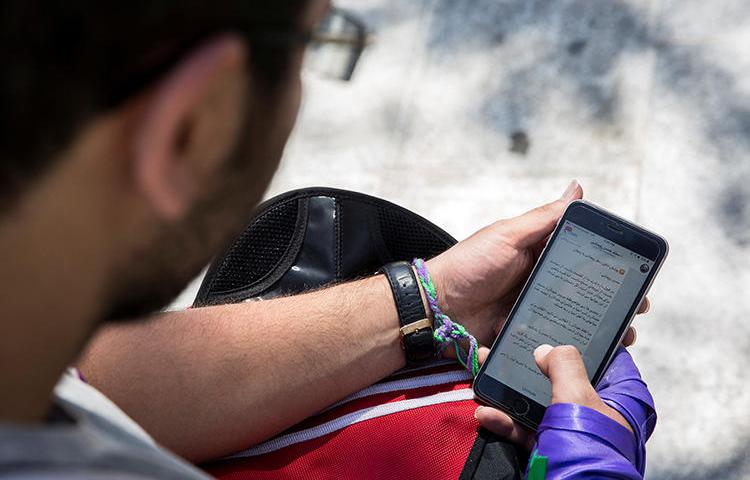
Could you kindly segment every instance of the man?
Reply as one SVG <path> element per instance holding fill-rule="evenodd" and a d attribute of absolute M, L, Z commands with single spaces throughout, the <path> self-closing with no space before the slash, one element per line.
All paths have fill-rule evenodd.
<path fill-rule="evenodd" d="M 0 478 L 201 478 L 205 475 L 159 445 L 193 462 L 216 458 L 266 439 L 352 392 L 374 382 L 406 364 L 399 336 L 399 317 L 388 282 L 382 275 L 296 297 L 162 314 L 147 321 L 124 323 L 151 314 L 169 302 L 227 241 L 237 234 L 271 179 L 297 114 L 300 94 L 300 73 L 306 41 L 330 8 L 324 0 L 282 0 L 275 2 L 134 1 L 115 6 L 84 0 L 57 5 L 18 0 L 1 2 L 3 72 L 0 87 L 4 109 L 0 146 L 0 179 L 3 195 L 0 245 L 5 256 L 1 282 L 4 314 L 0 370 Z M 444 308 L 485 346 L 490 344 L 547 237 L 568 202 L 582 196 L 581 188 L 573 182 L 560 199 L 511 220 L 496 222 L 427 264 Z M 537 352 L 541 369 L 552 378 L 557 403 L 581 403 L 595 421 L 620 423 L 622 430 L 637 428 L 609 403 L 604 403 L 588 383 L 577 351 L 561 347 Z M 484 407 L 476 413 L 481 423 L 514 440 L 529 443 L 529 436 L 501 412 Z M 65 370 L 76 361 L 88 380 L 116 403 Z M 634 462 L 602 443 L 604 451 L 618 457 L 615 469 Z M 80 356 L 92 334 L 105 322 L 112 322 Z"/>

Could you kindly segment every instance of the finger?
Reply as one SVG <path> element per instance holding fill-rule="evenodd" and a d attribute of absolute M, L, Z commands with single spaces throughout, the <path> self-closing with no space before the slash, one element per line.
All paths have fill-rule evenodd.
<path fill-rule="evenodd" d="M 482 365 L 485 361 L 489 355 L 490 349 L 486 347 L 479 347 L 477 351 L 479 365 Z"/>
<path fill-rule="evenodd" d="M 553 403 L 576 403 L 587 406 L 592 400 L 592 395 L 596 394 L 588 378 L 586 370 L 579 352 L 574 346 L 564 345 L 553 348 L 548 345 L 542 345 L 533 352 L 537 364 L 544 375 L 548 377 L 552 385 Z"/>
<path fill-rule="evenodd" d="M 629 327 L 622 342 L 625 347 L 627 347 L 631 346 L 636 342 L 637 338 L 637 332 L 635 328 L 631 326 L 632 327 Z"/>
<path fill-rule="evenodd" d="M 493 332 L 495 336 L 496 337 L 497 337 L 507 321 L 508 314 L 507 312 L 502 315 L 501 320 L 500 320 L 496 322 L 495 323 L 493 327 Z"/>
<path fill-rule="evenodd" d="M 531 247 L 532 254 L 534 263 L 537 261 L 548 242 L 549 242 L 551 235 L 548 235 Z"/>
<path fill-rule="evenodd" d="M 456 357 L 457 359 L 454 347 L 451 345 L 444 349 L 441 355 L 445 358 L 450 359 L 454 359 L 455 361 Z"/>
<path fill-rule="evenodd" d="M 502 223 L 504 230 L 504 235 L 515 245 L 520 248 L 526 248 L 542 240 L 553 231 L 555 224 L 571 201 L 582 198 L 583 190 L 577 181 L 573 180 L 569 185 L 561 198 L 555 201 L 534 209 L 522 215 L 509 220 Z"/>
<path fill-rule="evenodd" d="M 650 309 L 650 301 L 648 297 L 644 297 L 640 304 L 637 312 L 638 314 L 642 314 L 647 313 Z"/>
<path fill-rule="evenodd" d="M 475 412 L 475 417 L 482 426 L 499 436 L 530 450 L 533 444 L 533 433 L 512 420 L 510 416 L 503 412 L 494 408 L 483 406 L 479 406 Z"/>
<path fill-rule="evenodd" d="M 496 337 L 499 334 L 506 322 L 512 308 L 520 294 L 523 288 L 523 283 L 520 283 L 507 294 L 505 295 L 498 301 L 499 305 L 496 316 L 499 320 L 494 323 L 493 327 L 493 331 Z"/>
<path fill-rule="evenodd" d="M 480 365 L 483 363 L 489 353 L 489 348 L 482 345 L 478 345 L 479 348 L 477 350 L 478 360 Z M 442 353 L 443 358 L 452 359 L 457 359 L 455 348 L 452 344 L 445 348 Z M 465 345 L 463 345 L 463 348 L 468 348 L 468 343 Z M 464 351 L 464 358 L 466 354 L 466 351 Z"/>

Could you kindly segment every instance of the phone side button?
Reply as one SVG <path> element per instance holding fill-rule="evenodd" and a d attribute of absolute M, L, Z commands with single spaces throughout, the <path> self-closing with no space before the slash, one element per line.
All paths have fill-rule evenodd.
<path fill-rule="evenodd" d="M 513 405 L 513 409 L 514 413 L 520 416 L 524 416 L 529 412 L 530 406 L 527 400 L 520 398 L 514 401 Z"/>

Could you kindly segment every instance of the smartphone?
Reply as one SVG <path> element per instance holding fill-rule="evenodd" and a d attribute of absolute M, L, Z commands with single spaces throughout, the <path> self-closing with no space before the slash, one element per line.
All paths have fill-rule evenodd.
<path fill-rule="evenodd" d="M 589 378 L 594 386 L 603 374 L 667 255 L 669 245 L 662 237 L 590 203 L 578 200 L 571 203 L 563 214 L 510 313 L 473 385 L 476 396 L 487 403 L 503 410 L 518 422 L 535 430 L 551 401 L 551 384 L 536 365 L 532 352 L 540 345 L 573 345 L 580 351 Z"/>

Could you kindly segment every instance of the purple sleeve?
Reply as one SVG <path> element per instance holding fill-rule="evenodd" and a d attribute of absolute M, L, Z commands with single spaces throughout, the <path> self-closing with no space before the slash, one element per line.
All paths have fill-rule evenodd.
<path fill-rule="evenodd" d="M 615 479 L 642 479 L 645 468 L 645 443 L 655 427 L 656 417 L 653 400 L 628 352 L 622 346 L 617 352 L 609 368 L 597 386 L 597 390 L 604 402 L 619 412 L 630 424 L 634 434 L 615 421 L 598 412 L 583 406 L 571 404 L 555 404 L 549 406 L 537 431 L 537 454 L 548 458 L 546 479 L 600 478 Z"/>

